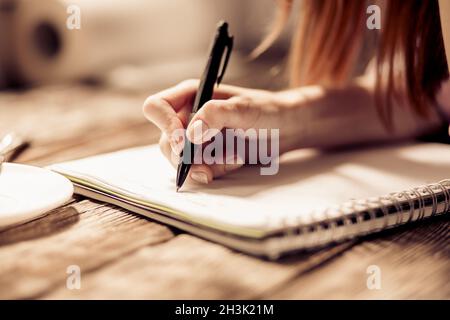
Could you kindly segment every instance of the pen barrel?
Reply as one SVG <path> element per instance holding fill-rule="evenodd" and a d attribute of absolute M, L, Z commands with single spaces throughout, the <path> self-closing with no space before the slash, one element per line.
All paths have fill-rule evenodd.
<path fill-rule="evenodd" d="M 185 142 L 183 150 L 181 154 L 180 153 L 181 163 L 182 163 L 189 166 L 193 164 L 195 159 L 195 156 L 196 152 L 201 145 L 196 145 L 189 141 L 185 134 Z"/>
<path fill-rule="evenodd" d="M 185 141 L 183 149 L 180 155 L 182 162 L 189 165 L 193 163 L 196 149 L 194 144 L 187 138 L 187 131 L 185 131 L 184 134 L 184 141 Z M 192 112 L 191 112 L 188 119 L 188 126 L 194 117 L 196 113 Z"/>
<path fill-rule="evenodd" d="M 185 133 L 185 142 L 184 147 L 180 155 L 180 162 L 178 166 L 177 171 L 176 183 L 178 188 L 183 185 L 188 175 L 191 166 L 194 162 L 197 149 L 202 145 L 196 145 L 190 142 L 187 138 Z"/>
<path fill-rule="evenodd" d="M 212 99 L 214 88 L 218 74 L 220 65 L 220 59 L 218 57 L 211 54 L 209 58 L 200 82 L 198 90 L 194 101 L 193 108 L 193 112 L 197 112 L 205 103 Z"/>
<path fill-rule="evenodd" d="M 207 102 L 213 97 L 213 93 L 215 82 L 220 83 L 226 69 L 232 48 L 233 38 L 228 35 L 228 24 L 225 22 L 221 22 L 219 26 L 212 45 L 207 63 L 203 72 L 200 84 L 196 94 L 191 114 L 190 115 L 188 123 L 190 123 L 196 112 Z M 185 132 L 184 136 L 185 142 L 183 150 L 180 155 L 180 162 L 178 166 L 176 183 L 178 189 L 182 186 L 188 175 L 191 165 L 195 163 L 196 152 L 203 147 L 202 146 L 193 144 L 188 140 Z M 219 70 L 224 57 L 222 70 L 219 76 Z M 225 58 L 224 55 L 226 49 L 227 51 Z"/>
<path fill-rule="evenodd" d="M 201 78 L 201 81 L 198 88 L 194 102 L 192 112 L 195 113 L 207 102 L 212 99 L 215 83 L 219 80 L 219 71 L 225 51 L 228 49 L 228 53 L 224 60 L 224 64 L 222 67 L 221 77 L 223 76 L 229 56 L 232 44 L 232 37 L 229 36 L 228 31 L 228 26 L 226 23 L 222 23 L 218 29 L 211 47 L 209 57 Z"/>

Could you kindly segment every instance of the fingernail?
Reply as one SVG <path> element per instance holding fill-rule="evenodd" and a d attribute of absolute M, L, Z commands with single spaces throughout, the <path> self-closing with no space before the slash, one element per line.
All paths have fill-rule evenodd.
<path fill-rule="evenodd" d="M 191 178 L 196 181 L 203 184 L 208 184 L 208 179 L 206 173 L 202 172 L 192 172 L 191 174 Z"/>
<path fill-rule="evenodd" d="M 235 170 L 241 167 L 242 167 L 243 163 L 238 156 L 234 155 L 227 157 L 225 163 L 225 171 L 227 172 Z"/>
<path fill-rule="evenodd" d="M 242 165 L 242 164 L 237 163 L 235 164 L 226 164 L 225 167 L 225 171 L 228 172 L 233 171 L 243 166 Z"/>
<path fill-rule="evenodd" d="M 225 164 L 236 164 L 243 165 L 244 163 L 244 162 L 241 157 L 242 156 L 236 155 L 231 155 L 227 157 L 226 156 Z"/>
<path fill-rule="evenodd" d="M 201 120 L 196 120 L 192 125 L 190 132 L 191 137 L 191 141 L 195 143 L 202 143 L 206 137 L 209 127 Z"/>

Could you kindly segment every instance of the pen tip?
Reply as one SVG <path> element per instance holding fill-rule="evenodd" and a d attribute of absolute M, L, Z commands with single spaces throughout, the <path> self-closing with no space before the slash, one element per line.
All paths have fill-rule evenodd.
<path fill-rule="evenodd" d="M 176 190 L 176 192 L 179 192 L 180 187 L 177 187 Z"/>

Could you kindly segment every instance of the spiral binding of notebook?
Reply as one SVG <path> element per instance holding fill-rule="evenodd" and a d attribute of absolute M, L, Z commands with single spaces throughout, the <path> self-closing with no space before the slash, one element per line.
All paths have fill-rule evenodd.
<path fill-rule="evenodd" d="M 450 178 L 437 183 L 426 185 L 401 192 L 397 192 L 384 196 L 360 200 L 352 200 L 339 206 L 329 208 L 319 213 L 326 218 L 315 223 L 301 226 L 299 222 L 290 221 L 284 223 L 286 231 L 276 236 L 266 240 L 269 257 L 274 258 L 285 252 L 316 248 L 334 242 L 339 242 L 372 233 L 377 232 L 410 222 L 417 221 L 434 216 L 445 214 L 450 210 Z"/>

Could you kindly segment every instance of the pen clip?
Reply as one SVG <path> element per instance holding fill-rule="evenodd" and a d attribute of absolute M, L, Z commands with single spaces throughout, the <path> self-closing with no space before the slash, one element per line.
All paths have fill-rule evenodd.
<path fill-rule="evenodd" d="M 226 50 L 227 50 L 226 54 L 220 74 L 217 79 L 217 84 L 218 86 L 221 82 L 226 70 L 229 60 L 233 46 L 233 38 L 231 35 L 229 38 L 228 36 L 227 42 L 225 46 Z"/>

